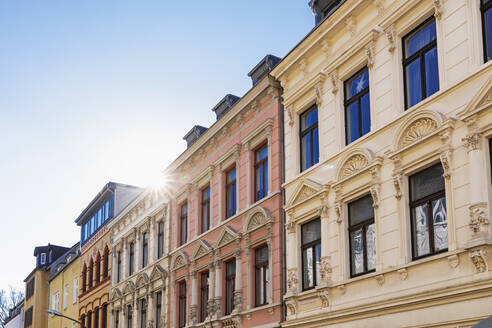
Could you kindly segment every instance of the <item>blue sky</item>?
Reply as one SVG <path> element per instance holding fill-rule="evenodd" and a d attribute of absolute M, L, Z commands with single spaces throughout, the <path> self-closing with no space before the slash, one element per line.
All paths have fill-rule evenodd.
<path fill-rule="evenodd" d="M 79 230 L 73 221 L 106 182 L 113 181 L 144 186 L 152 184 L 159 178 L 159 173 L 186 147 L 182 138 L 194 124 L 210 126 L 215 119 L 211 109 L 227 92 L 241 96 L 252 86 L 247 74 L 267 52 L 282 57 L 300 41 L 313 27 L 314 19 L 305 0 L 194 1 L 78 0 L 63 1 L 47 0 L 2 0 L 0 6 L 0 205 L 2 210 L 0 236 L 0 262 L 10 270 L 3 270 L 0 279 L 0 288 L 5 288 L 10 284 L 23 289 L 23 280 L 34 267 L 33 248 L 49 243 L 71 247 L 79 238 Z"/>

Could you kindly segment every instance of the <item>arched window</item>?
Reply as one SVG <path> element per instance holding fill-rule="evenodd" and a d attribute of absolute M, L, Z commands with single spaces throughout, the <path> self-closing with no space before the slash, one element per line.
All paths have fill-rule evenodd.
<path fill-rule="evenodd" d="M 109 251 L 108 247 L 106 247 L 104 253 L 104 259 L 103 274 L 103 278 L 107 278 L 109 275 Z"/>
<path fill-rule="evenodd" d="M 92 259 L 91 259 L 89 264 L 88 275 L 88 288 L 92 288 L 93 284 L 93 270 L 94 264 Z"/>
<path fill-rule="evenodd" d="M 97 255 L 95 265 L 96 263 L 95 278 L 95 282 L 96 284 L 100 282 L 101 266 L 101 258 L 99 252 Z"/>
<path fill-rule="evenodd" d="M 84 264 L 82 272 L 82 292 L 84 292 L 86 291 L 87 275 L 87 268 L 86 264 Z"/>

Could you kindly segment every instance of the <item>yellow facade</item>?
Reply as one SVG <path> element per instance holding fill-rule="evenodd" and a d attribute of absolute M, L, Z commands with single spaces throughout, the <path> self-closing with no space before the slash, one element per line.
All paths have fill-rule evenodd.
<path fill-rule="evenodd" d="M 57 305 L 54 301 L 58 294 L 58 306 L 53 308 L 68 317 L 78 320 L 79 303 L 78 302 L 78 292 L 80 269 L 80 259 L 79 257 L 66 266 L 62 268 L 53 279 L 49 283 L 49 294 L 50 309 Z M 48 328 L 65 328 L 72 327 L 74 322 L 65 318 L 49 315 L 48 322 Z M 52 270 L 59 270 L 55 266 Z"/>
<path fill-rule="evenodd" d="M 47 319 L 48 299 L 48 293 L 49 295 L 48 287 L 49 271 L 45 271 L 41 269 L 36 269 L 25 279 L 26 285 L 34 278 L 34 294 L 25 300 L 24 310 L 26 314 L 32 308 L 32 325 L 29 327 L 36 328 L 47 328 Z"/>

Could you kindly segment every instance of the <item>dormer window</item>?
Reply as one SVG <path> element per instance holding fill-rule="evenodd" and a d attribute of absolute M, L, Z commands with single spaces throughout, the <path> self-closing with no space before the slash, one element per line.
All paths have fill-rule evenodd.
<path fill-rule="evenodd" d="M 41 253 L 40 257 L 40 261 L 41 265 L 45 265 L 46 263 L 46 253 Z"/>

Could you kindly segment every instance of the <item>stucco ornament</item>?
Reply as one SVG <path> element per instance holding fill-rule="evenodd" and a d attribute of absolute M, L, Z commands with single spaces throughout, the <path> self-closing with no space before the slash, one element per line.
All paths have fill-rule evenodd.
<path fill-rule="evenodd" d="M 408 277 L 408 272 L 406 268 L 402 268 L 397 271 L 398 272 L 400 276 L 400 280 L 403 281 L 407 279 Z"/>
<path fill-rule="evenodd" d="M 395 34 L 394 26 L 391 26 L 386 32 L 386 36 L 388 40 L 389 45 L 388 50 L 391 53 L 393 53 L 396 47 L 395 42 L 396 39 Z"/>
<path fill-rule="evenodd" d="M 339 201 L 337 201 L 334 206 L 335 211 L 336 215 L 336 221 L 337 223 L 341 223 L 342 221 L 342 203 Z"/>
<path fill-rule="evenodd" d="M 440 159 L 443 169 L 444 173 L 443 176 L 447 179 L 449 179 L 451 175 L 451 151 L 447 150 L 449 151 L 445 151 L 440 154 Z"/>
<path fill-rule="evenodd" d="M 152 319 L 150 319 L 147 323 L 147 328 L 154 328 L 154 323 Z"/>
<path fill-rule="evenodd" d="M 487 271 L 488 269 L 488 259 L 487 252 L 485 248 L 480 249 L 472 250 L 469 252 L 469 256 L 472 262 L 475 267 L 477 273 L 482 273 Z"/>
<path fill-rule="evenodd" d="M 402 176 L 400 173 L 396 173 L 398 174 L 393 175 L 393 182 L 395 190 L 395 198 L 399 200 L 401 199 L 402 195 Z"/>
<path fill-rule="evenodd" d="M 384 275 L 382 274 L 378 275 L 375 278 L 379 286 L 382 286 L 384 284 L 385 280 Z"/>
<path fill-rule="evenodd" d="M 455 268 L 459 265 L 459 258 L 457 254 L 455 254 L 447 257 L 450 267 L 454 269 Z"/>
<path fill-rule="evenodd" d="M 331 257 L 327 256 L 326 257 L 322 257 L 320 260 L 320 274 L 321 280 L 328 284 L 330 277 L 330 276 L 332 272 L 332 267 L 331 269 L 330 263 Z"/>
<path fill-rule="evenodd" d="M 322 289 L 318 290 L 318 296 L 320 299 L 323 307 L 325 308 L 329 306 L 330 302 L 329 294 L 329 290 L 326 288 L 324 289 Z"/>
<path fill-rule="evenodd" d="M 466 137 L 462 138 L 462 142 L 463 141 L 465 146 L 468 150 L 469 151 L 479 150 L 480 148 L 481 142 L 480 144 L 481 138 L 479 133 L 470 133 L 472 134 L 468 134 Z"/>
<path fill-rule="evenodd" d="M 292 293 L 296 293 L 298 289 L 298 283 L 297 272 L 296 274 L 297 269 L 290 269 L 288 272 L 287 287 L 287 291 Z"/>
<path fill-rule="evenodd" d="M 233 294 L 234 304 L 234 311 L 237 312 L 241 312 L 242 310 L 242 290 L 234 290 Z"/>
<path fill-rule="evenodd" d="M 414 143 L 419 140 L 430 134 L 437 129 L 438 126 L 436 121 L 427 117 L 419 119 L 407 128 L 400 140 L 400 149 Z"/>
<path fill-rule="evenodd" d="M 208 299 L 207 304 L 207 315 L 208 317 L 212 317 L 215 313 L 216 311 L 215 305 L 215 301 L 212 299 Z"/>
<path fill-rule="evenodd" d="M 296 313 L 296 301 L 292 299 L 288 300 L 286 300 L 286 305 L 289 312 L 289 315 L 295 315 Z"/>
<path fill-rule="evenodd" d="M 237 328 L 241 327 L 240 322 L 237 318 L 230 318 L 222 320 L 222 327 L 225 328 Z"/>
<path fill-rule="evenodd" d="M 492 103 L 492 88 L 490 88 L 487 93 L 483 98 L 478 105 L 478 107 L 479 107 Z"/>
<path fill-rule="evenodd" d="M 437 19 L 440 19 L 442 15 L 442 0 L 433 0 L 433 4 L 435 13 L 434 14 Z"/>
<path fill-rule="evenodd" d="M 488 233 L 489 227 L 489 221 L 485 204 L 482 203 L 470 206 L 469 210 L 470 216 L 470 221 L 469 225 L 471 229 L 474 234 L 483 233 Z"/>
<path fill-rule="evenodd" d="M 195 324 L 198 322 L 198 306 L 196 305 L 192 305 L 191 308 L 190 318 L 192 323 Z"/>
<path fill-rule="evenodd" d="M 340 176 L 339 179 L 341 180 L 351 176 L 368 166 L 368 160 L 364 155 L 360 154 L 355 154 L 345 162 L 341 170 Z"/>

